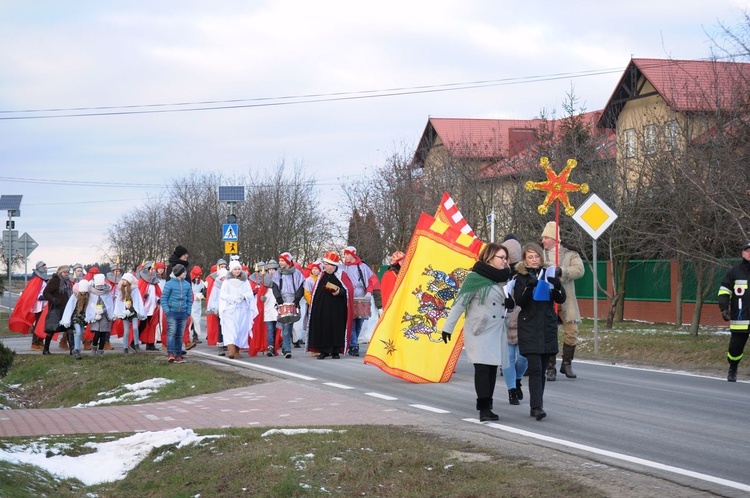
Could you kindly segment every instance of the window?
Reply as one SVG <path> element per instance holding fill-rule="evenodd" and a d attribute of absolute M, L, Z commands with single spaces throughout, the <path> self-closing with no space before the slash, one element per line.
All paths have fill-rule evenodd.
<path fill-rule="evenodd" d="M 652 154 L 656 152 L 656 126 L 652 124 L 644 126 L 644 150 L 645 154 Z"/>
<path fill-rule="evenodd" d="M 665 150 L 670 151 L 677 149 L 677 121 L 670 121 L 665 124 L 665 129 L 664 133 L 665 139 Z"/>
<path fill-rule="evenodd" d="M 635 131 L 633 128 L 624 130 L 624 153 L 625 157 L 630 158 L 635 157 L 636 149 L 635 135 Z"/>

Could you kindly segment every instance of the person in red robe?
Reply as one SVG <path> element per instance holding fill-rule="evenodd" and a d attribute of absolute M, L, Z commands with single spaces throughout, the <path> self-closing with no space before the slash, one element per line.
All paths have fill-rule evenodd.
<path fill-rule="evenodd" d="M 15 333 L 28 334 L 33 331 L 47 303 L 42 294 L 45 286 L 50 277 L 47 273 L 47 266 L 45 262 L 40 261 L 36 263 L 32 278 L 28 282 L 17 301 L 9 319 L 8 328 Z M 44 344 L 44 339 L 32 333 L 32 350 L 43 350 Z"/>
<path fill-rule="evenodd" d="M 391 255 L 390 260 L 391 265 L 389 267 L 384 273 L 381 279 L 382 310 L 385 311 L 392 293 L 393 292 L 398 275 L 405 257 L 404 253 L 400 251 L 396 251 Z"/>

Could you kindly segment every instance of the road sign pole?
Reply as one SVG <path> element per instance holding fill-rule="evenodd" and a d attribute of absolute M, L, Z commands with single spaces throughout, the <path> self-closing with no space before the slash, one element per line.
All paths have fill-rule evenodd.
<path fill-rule="evenodd" d="M 25 246 L 24 255 L 25 253 L 24 262 L 24 289 L 28 282 L 28 273 L 27 269 L 28 265 L 28 253 L 29 255 L 28 246 L 28 238 L 24 239 Z"/>
<path fill-rule="evenodd" d="M 597 254 L 597 239 L 593 237 L 593 303 L 594 325 L 594 354 L 598 356 L 598 278 L 597 271 L 598 273 Z"/>
<path fill-rule="evenodd" d="M 10 320 L 11 313 L 12 293 L 12 265 L 13 245 L 12 228 L 11 230 L 12 220 L 12 210 L 8 210 L 9 222 L 8 236 L 9 242 L 9 250 L 7 255 L 8 277 L 7 281 L 8 293 L 8 310 L 9 322 Z"/>

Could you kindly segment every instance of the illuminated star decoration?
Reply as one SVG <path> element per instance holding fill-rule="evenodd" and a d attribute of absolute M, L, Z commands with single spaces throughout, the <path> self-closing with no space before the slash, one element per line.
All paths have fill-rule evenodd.
<path fill-rule="evenodd" d="M 385 346 L 386 352 L 388 355 L 392 355 L 396 350 L 394 342 L 391 340 L 385 341 L 381 339 L 381 341 Z"/>
<path fill-rule="evenodd" d="M 542 182 L 527 181 L 525 185 L 526 190 L 530 191 L 535 190 L 543 190 L 547 192 L 544 201 L 538 208 L 538 212 L 543 215 L 547 213 L 550 204 L 555 201 L 561 202 L 565 208 L 565 214 L 569 216 L 575 212 L 575 208 L 571 205 L 568 197 L 568 193 L 578 191 L 585 194 L 589 191 L 589 186 L 585 183 L 579 184 L 573 183 L 568 180 L 570 173 L 577 165 L 576 159 L 568 159 L 565 167 L 558 176 L 551 168 L 547 157 L 540 158 L 540 166 L 544 169 L 547 176 L 547 180 Z"/>

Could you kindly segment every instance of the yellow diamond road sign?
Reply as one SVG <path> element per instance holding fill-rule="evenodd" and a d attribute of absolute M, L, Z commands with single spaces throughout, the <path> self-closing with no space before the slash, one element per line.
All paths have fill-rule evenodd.
<path fill-rule="evenodd" d="M 617 216 L 596 194 L 592 194 L 576 211 L 572 217 L 577 223 L 587 231 L 592 238 L 596 239 L 616 220 Z"/>

